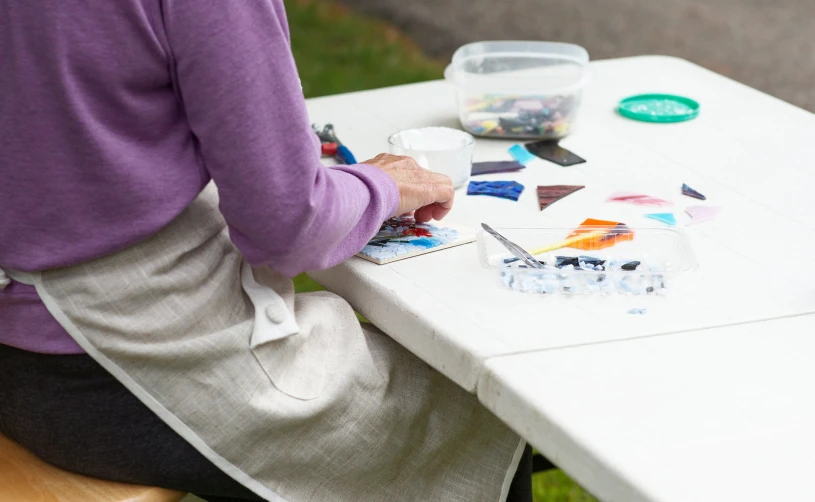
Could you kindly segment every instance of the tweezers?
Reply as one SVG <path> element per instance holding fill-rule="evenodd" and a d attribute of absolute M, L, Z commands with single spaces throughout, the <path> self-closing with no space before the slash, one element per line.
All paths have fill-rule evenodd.
<path fill-rule="evenodd" d="M 484 230 L 494 237 L 511 253 L 528 266 L 532 268 L 540 269 L 545 268 L 534 257 L 521 247 L 506 238 L 484 223 L 480 224 Z"/>

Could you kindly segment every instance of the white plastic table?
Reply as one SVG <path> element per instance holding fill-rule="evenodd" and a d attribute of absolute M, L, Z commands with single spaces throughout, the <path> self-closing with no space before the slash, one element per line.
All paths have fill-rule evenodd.
<path fill-rule="evenodd" d="M 593 62 L 593 79 L 585 93 L 576 131 L 561 143 L 589 161 L 566 169 L 538 159 L 520 174 L 492 175 L 481 179 L 515 179 L 528 187 L 518 202 L 486 197 L 469 197 L 461 190 L 448 221 L 476 229 L 482 221 L 495 226 L 575 226 L 588 217 L 624 221 L 630 225 L 647 224 L 641 208 L 603 202 L 615 190 L 633 190 L 675 201 L 681 226 L 687 223 L 682 209 L 695 201 L 678 193 L 685 182 L 725 209 L 716 221 L 687 229 L 701 268 L 678 282 L 667 297 L 606 297 L 572 298 L 518 294 L 502 287 L 495 272 L 480 267 L 475 245 L 467 245 L 383 266 L 355 258 L 331 270 L 310 274 L 322 285 L 346 298 L 359 311 L 402 344 L 467 390 L 474 391 L 489 359 L 503 356 L 736 325 L 815 312 L 815 268 L 810 260 L 815 241 L 815 115 L 677 58 L 651 56 Z M 458 126 L 454 88 L 443 82 L 431 82 L 308 100 L 312 122 L 333 122 L 340 137 L 361 161 L 387 150 L 387 136 L 401 129 L 432 125 Z M 614 112 L 617 101 L 624 97 L 648 91 L 690 95 L 703 105 L 698 119 L 680 124 L 647 124 L 624 119 Z M 541 184 L 579 184 L 587 187 L 543 211 L 538 211 L 535 186 Z M 514 142 L 478 139 L 475 161 L 510 160 L 507 150 Z M 649 309 L 645 317 L 626 314 L 633 307 Z"/>
<path fill-rule="evenodd" d="M 815 316 L 810 315 L 744 325 L 494 358 L 489 360 L 477 391 L 482 402 L 601 500 L 620 502 L 720 502 L 813 501 L 812 477 L 815 466 L 815 404 L 812 387 L 815 377 Z"/>

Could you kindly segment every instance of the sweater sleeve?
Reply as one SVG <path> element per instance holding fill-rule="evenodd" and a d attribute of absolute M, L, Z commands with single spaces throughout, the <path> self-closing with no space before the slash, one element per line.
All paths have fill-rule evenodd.
<path fill-rule="evenodd" d="M 220 209 L 229 226 L 231 239 L 252 265 L 267 265 L 286 276 L 330 267 L 356 254 L 398 208 L 399 193 L 394 180 L 374 166 L 358 165 L 327 168 L 320 163 L 290 45 L 282 0 L 162 0 L 165 27 L 174 63 L 175 78 L 189 124 L 208 171 L 220 191 Z"/>

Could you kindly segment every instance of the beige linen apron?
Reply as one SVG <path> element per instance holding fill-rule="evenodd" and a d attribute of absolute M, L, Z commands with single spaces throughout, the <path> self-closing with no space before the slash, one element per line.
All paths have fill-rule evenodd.
<path fill-rule="evenodd" d="M 370 325 L 360 325 L 347 301 L 327 292 L 294 295 L 292 282 L 265 268 L 250 268 L 230 241 L 224 220 L 217 209 L 217 192 L 211 183 L 181 215 L 150 239 L 124 250 L 80 265 L 36 273 L 6 272 L 18 281 L 34 285 L 51 313 L 89 354 L 194 447 L 232 477 L 267 500 L 284 502 L 315 501 L 429 501 L 494 502 L 504 500 L 523 447 L 521 439 L 481 406 L 477 400 Z"/>

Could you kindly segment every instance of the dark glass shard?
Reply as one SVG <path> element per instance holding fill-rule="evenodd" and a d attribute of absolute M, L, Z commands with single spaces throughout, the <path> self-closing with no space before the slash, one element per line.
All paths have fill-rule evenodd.
<path fill-rule="evenodd" d="M 584 186 L 556 185 L 552 186 L 537 186 L 537 192 L 540 210 L 542 210 L 561 199 L 572 194 L 573 193 L 586 187 Z"/>
<path fill-rule="evenodd" d="M 706 200 L 706 197 L 686 184 L 682 184 L 682 193 L 687 196 L 688 196 L 702 200 Z"/>

